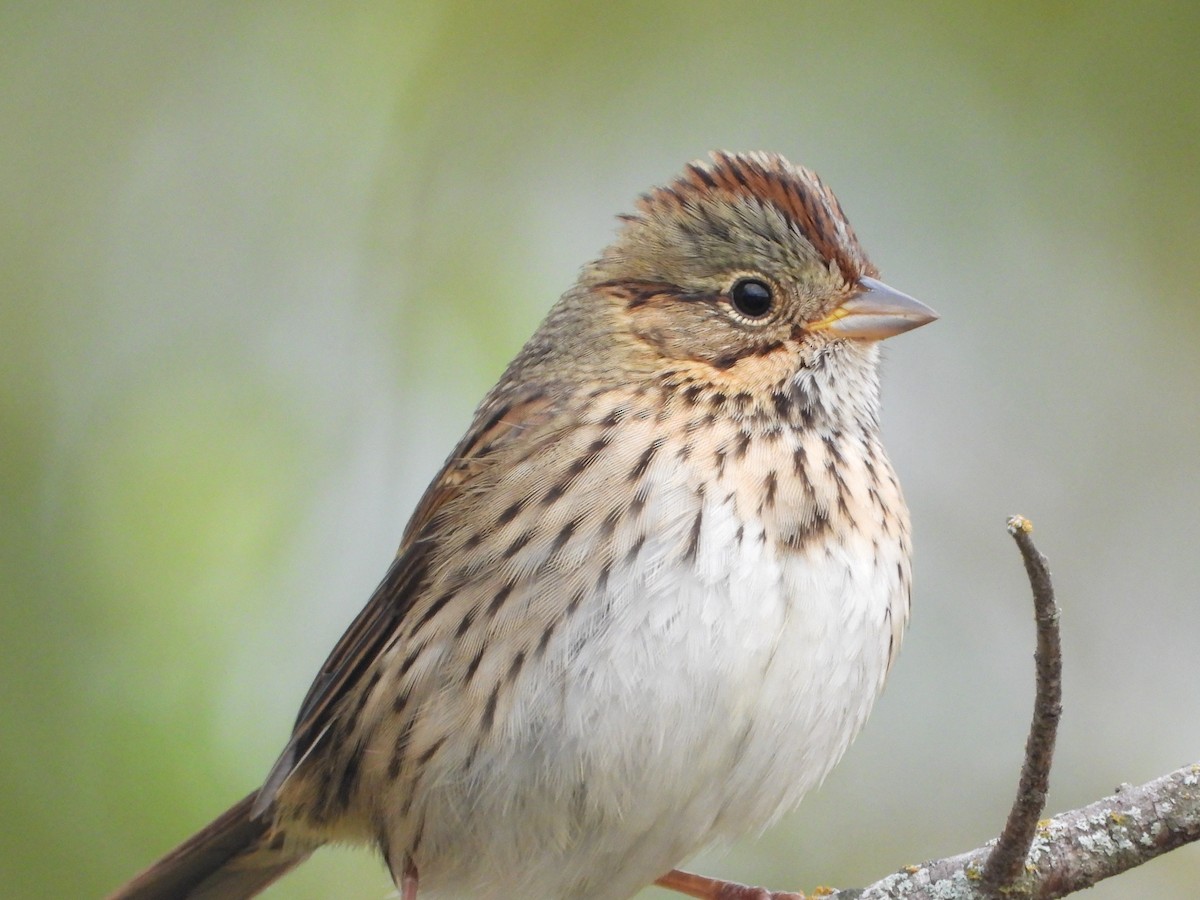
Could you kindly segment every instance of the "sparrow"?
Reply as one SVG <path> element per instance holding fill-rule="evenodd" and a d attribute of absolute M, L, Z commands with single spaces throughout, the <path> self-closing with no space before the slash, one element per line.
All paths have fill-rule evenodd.
<path fill-rule="evenodd" d="M 724 883 L 674 869 L 701 848 L 764 829 L 824 778 L 865 722 L 899 649 L 911 602 L 909 513 L 880 438 L 879 341 L 935 320 L 932 309 L 880 282 L 833 193 L 810 171 L 773 154 L 716 152 L 641 197 L 608 248 L 579 275 L 480 404 L 466 433 L 417 505 L 386 575 L 315 677 L 284 751 L 259 788 L 112 895 L 112 899 L 251 897 L 329 842 L 377 847 L 404 900 L 451 897 L 623 900 L 652 882 L 698 897 L 718 897 Z"/>

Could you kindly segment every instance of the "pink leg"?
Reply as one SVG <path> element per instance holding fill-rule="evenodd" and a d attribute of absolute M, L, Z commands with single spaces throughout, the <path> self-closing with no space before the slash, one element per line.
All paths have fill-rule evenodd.
<path fill-rule="evenodd" d="M 414 863 L 408 858 L 405 863 L 400 885 L 401 891 L 401 900 L 417 900 L 418 890 L 418 874 Z"/>
<path fill-rule="evenodd" d="M 655 882 L 658 886 L 681 893 L 700 900 L 805 900 L 803 893 L 777 892 L 718 880 L 678 870 L 673 870 Z"/>

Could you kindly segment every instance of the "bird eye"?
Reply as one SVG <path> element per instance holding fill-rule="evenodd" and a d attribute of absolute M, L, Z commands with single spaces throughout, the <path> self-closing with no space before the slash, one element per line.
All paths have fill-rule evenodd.
<path fill-rule="evenodd" d="M 770 286 L 761 280 L 749 278 L 738 280 L 730 290 L 730 299 L 735 309 L 744 316 L 757 319 L 766 316 L 773 308 L 773 295 Z"/>

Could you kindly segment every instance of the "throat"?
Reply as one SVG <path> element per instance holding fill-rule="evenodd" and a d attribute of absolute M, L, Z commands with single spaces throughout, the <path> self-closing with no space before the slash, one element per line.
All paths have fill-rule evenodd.
<path fill-rule="evenodd" d="M 828 345 L 815 355 L 810 364 L 802 368 L 783 385 L 781 392 L 795 408 L 794 424 L 831 433 L 857 432 L 874 434 L 879 426 L 878 348 L 873 345 L 864 347 L 850 346 L 848 341 Z"/>

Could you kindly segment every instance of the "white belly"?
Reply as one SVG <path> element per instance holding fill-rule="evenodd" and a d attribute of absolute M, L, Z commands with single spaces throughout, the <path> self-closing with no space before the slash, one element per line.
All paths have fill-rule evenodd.
<path fill-rule="evenodd" d="M 904 603 L 898 567 L 903 552 L 898 542 L 877 547 L 851 532 L 840 545 L 818 544 L 800 551 L 783 550 L 753 522 L 739 535 L 730 500 L 706 502 L 695 560 L 685 567 L 678 564 L 678 548 L 692 517 L 675 522 L 664 514 L 636 557 L 613 567 L 602 596 L 588 599 L 587 613 L 554 637 L 535 674 L 541 693 L 523 691 L 497 726 L 497 737 L 472 762 L 468 776 L 452 760 L 426 784 L 419 805 L 421 844 L 418 854 L 423 896 L 624 899 L 707 844 L 761 829 L 823 779 L 862 725 L 884 680 L 893 632 L 890 609 Z"/>

